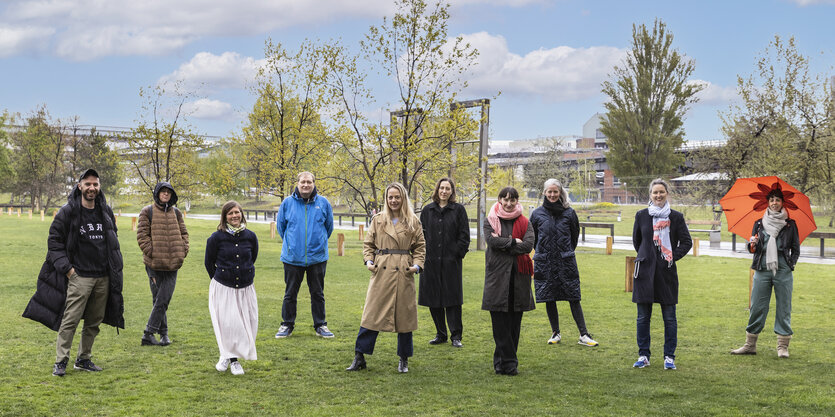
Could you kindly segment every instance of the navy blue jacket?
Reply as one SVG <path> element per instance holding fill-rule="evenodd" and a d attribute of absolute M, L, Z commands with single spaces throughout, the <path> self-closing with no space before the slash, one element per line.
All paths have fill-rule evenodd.
<path fill-rule="evenodd" d="M 566 208 L 559 217 L 555 217 L 545 208 L 541 206 L 532 211 L 530 219 L 535 233 L 534 284 L 537 302 L 566 301 L 581 300 L 579 273 L 576 260 L 575 253 L 579 238 L 579 221 L 575 211 L 571 208 Z"/>
<path fill-rule="evenodd" d="M 208 238 L 206 248 L 204 263 L 209 276 L 223 285 L 233 288 L 242 288 L 253 284 L 254 277 L 254 266 L 258 253 L 258 241 L 256 235 L 251 231 L 246 229 L 233 235 L 226 231 L 216 231 Z"/>
<path fill-rule="evenodd" d="M 632 299 L 633 303 L 648 303 L 677 304 L 679 284 L 678 280 L 676 262 L 685 256 L 692 247 L 692 241 L 683 216 L 679 211 L 671 210 L 669 217 L 671 249 L 673 256 L 673 263 L 669 268 L 660 257 L 660 252 L 653 242 L 653 220 L 647 209 L 642 209 L 636 213 L 633 229 L 633 246 L 637 252 Z"/>

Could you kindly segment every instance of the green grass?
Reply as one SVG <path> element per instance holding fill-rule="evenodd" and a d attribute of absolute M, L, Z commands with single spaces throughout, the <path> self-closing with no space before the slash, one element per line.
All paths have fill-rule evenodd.
<path fill-rule="evenodd" d="M 579 258 L 586 323 L 600 346 L 592 349 L 575 344 L 577 333 L 566 303 L 560 303 L 563 343 L 546 346 L 550 331 L 543 307 L 524 315 L 519 349 L 520 373 L 517 377 L 496 376 L 492 370 L 492 338 L 489 315 L 480 309 L 484 262 L 483 253 L 471 252 L 465 260 L 464 349 L 426 344 L 435 334 L 427 308 L 420 307 L 414 355 L 407 376 L 396 373 L 395 335 L 382 332 L 367 372 L 344 372 L 351 360 L 369 276 L 361 264 L 361 246 L 354 233 L 347 233 L 346 257 L 337 257 L 333 243 L 325 288 L 329 326 L 337 338 L 326 340 L 313 336 L 306 289 L 302 287 L 296 331 L 289 339 L 276 340 L 273 336 L 279 325 L 284 286 L 279 243 L 270 240 L 267 225 L 251 225 L 262 241 L 255 282 L 259 298 L 258 361 L 244 361 L 246 375 L 239 377 L 213 370 L 218 354 L 207 308 L 208 278 L 201 263 L 206 240 L 216 224 L 187 218 L 193 249 L 180 274 L 169 313 L 171 347 L 141 347 L 139 341 L 152 304 L 147 279 L 128 218 L 118 219 L 125 263 L 124 284 L 126 329 L 120 333 L 104 325 L 94 348 L 94 361 L 105 369 L 97 375 L 70 370 L 65 378 L 51 377 L 56 333 L 20 316 L 33 291 L 44 255 L 49 222 L 1 215 L 0 266 L 5 273 L 0 281 L 0 353 L 0 415 L 15 415 L 377 415 L 835 415 L 835 355 L 832 351 L 835 324 L 831 299 L 835 288 L 832 266 L 800 264 L 795 272 L 792 355 L 788 360 L 776 359 L 773 312 L 760 339 L 759 356 L 733 357 L 727 352 L 744 342 L 749 260 L 687 256 L 679 265 L 680 281 L 678 371 L 662 371 L 663 326 L 658 308 L 652 324 L 653 347 L 652 367 L 640 370 L 630 368 L 637 356 L 635 341 L 635 307 L 623 291 L 625 251 L 608 257 L 599 250 L 580 249 Z"/>

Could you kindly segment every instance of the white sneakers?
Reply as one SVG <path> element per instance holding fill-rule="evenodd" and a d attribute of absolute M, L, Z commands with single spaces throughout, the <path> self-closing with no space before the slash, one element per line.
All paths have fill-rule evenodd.
<path fill-rule="evenodd" d="M 592 347 L 598 346 L 598 342 L 594 340 L 588 335 L 581 335 L 579 339 L 578 344 Z"/>
<path fill-rule="evenodd" d="M 588 335 L 583 335 L 579 337 L 578 344 L 593 347 L 598 346 L 598 342 L 594 340 Z M 561 339 L 561 334 L 556 331 L 548 341 L 547 344 L 555 344 L 560 343 Z"/>
<path fill-rule="evenodd" d="M 220 358 L 216 365 L 216 370 L 220 372 L 225 372 L 228 368 L 233 375 L 243 375 L 244 371 L 239 361 L 231 361 L 227 358 Z"/>
<path fill-rule="evenodd" d="M 233 375 L 243 375 L 244 373 L 242 366 L 239 361 L 233 361 L 235 362 L 231 362 L 230 368 Z"/>

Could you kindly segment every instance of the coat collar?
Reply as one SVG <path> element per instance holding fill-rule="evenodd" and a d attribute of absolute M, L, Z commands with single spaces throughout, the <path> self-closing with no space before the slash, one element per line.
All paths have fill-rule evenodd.
<path fill-rule="evenodd" d="M 383 231 L 387 234 L 391 236 L 396 242 L 397 240 L 397 236 L 396 227 L 391 220 L 392 219 L 385 218 L 384 223 Z M 402 219 L 398 221 L 398 222 L 402 221 Z"/>

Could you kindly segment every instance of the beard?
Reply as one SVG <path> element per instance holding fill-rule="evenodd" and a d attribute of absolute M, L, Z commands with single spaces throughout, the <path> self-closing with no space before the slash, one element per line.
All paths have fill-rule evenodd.
<path fill-rule="evenodd" d="M 89 190 L 82 193 L 83 197 L 86 201 L 93 202 L 96 198 L 98 194 L 98 190 Z"/>

